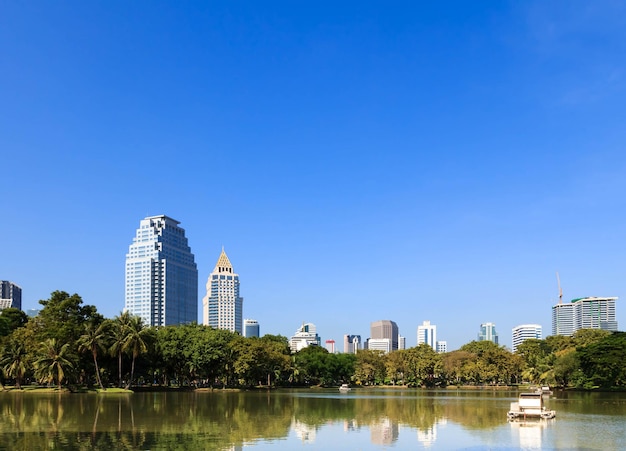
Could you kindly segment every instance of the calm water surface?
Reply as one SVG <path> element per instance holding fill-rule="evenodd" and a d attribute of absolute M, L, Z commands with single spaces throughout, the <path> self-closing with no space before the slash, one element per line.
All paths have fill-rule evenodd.
<path fill-rule="evenodd" d="M 514 423 L 507 422 L 506 416 L 510 403 L 517 399 L 517 391 L 451 390 L 434 391 L 391 389 L 355 389 L 344 395 L 335 390 L 300 390 L 237 392 L 224 391 L 185 393 L 85 394 L 48 395 L 10 392 L 0 394 L 0 449 L 15 450 L 61 449 L 68 450 L 118 449 L 139 450 L 265 450 L 317 449 L 380 450 L 388 449 L 473 450 L 491 449 L 496 450 L 626 450 L 626 394 L 602 393 L 556 393 L 547 404 L 558 412 L 555 420 Z"/>

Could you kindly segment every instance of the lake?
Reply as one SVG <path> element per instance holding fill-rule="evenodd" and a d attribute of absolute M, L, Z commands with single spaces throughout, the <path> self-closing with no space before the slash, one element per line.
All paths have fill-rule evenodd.
<path fill-rule="evenodd" d="M 287 390 L 236 392 L 217 390 L 210 392 L 167 392 L 120 394 L 40 394 L 12 392 L 0 392 L 0 449 L 17 450 L 61 449 L 68 450 L 118 449 L 127 450 L 266 450 L 319 449 L 374 450 L 402 449 L 455 450 L 514 450 L 621 450 L 626 446 L 626 394 L 557 392 L 547 400 L 548 407 L 557 411 L 557 419 L 509 423 L 505 417 L 511 402 L 517 401 L 517 392 L 496 390 L 355 389 L 342 395 L 337 389 Z"/>

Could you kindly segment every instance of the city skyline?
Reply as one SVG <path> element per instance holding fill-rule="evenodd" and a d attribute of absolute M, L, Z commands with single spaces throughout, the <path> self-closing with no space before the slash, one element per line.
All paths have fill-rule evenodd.
<path fill-rule="evenodd" d="M 196 2 L 98 3 L 70 0 L 61 4 L 9 2 L 3 6 L 0 30 L 0 82 L 5 88 L 0 105 L 0 150 L 4 170 L 0 190 L 9 219 L 0 223 L 0 277 L 22 287 L 22 309 L 34 309 L 56 289 L 77 294 L 108 318 L 118 315 L 124 307 L 124 256 L 138 219 L 164 213 L 182 222 L 199 271 L 198 301 L 206 294 L 204 284 L 223 245 L 241 277 L 246 317 L 258 320 L 263 332 L 291 336 L 303 320 L 316 324 L 321 337 L 340 343 L 344 334 L 369 336 L 369 324 L 380 317 L 395 320 L 409 347 L 416 345 L 416 327 L 429 319 L 452 351 L 476 338 L 478 326 L 487 321 L 497 325 L 501 344 L 511 346 L 510 330 L 518 324 L 540 324 L 545 334 L 551 330 L 551 309 L 560 299 L 555 272 L 559 272 L 564 300 L 588 296 L 624 296 L 626 156 L 623 106 L 626 102 L 626 6 L 620 2 L 555 2 L 441 3 L 326 2 L 281 4 Z M 623 329 L 626 313 L 617 301 L 616 320 Z"/>

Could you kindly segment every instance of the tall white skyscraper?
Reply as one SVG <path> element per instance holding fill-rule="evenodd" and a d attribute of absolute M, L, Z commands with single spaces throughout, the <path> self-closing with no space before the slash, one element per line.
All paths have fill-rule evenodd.
<path fill-rule="evenodd" d="M 125 310 L 142 318 L 145 325 L 152 326 L 162 326 L 194 322 L 198 321 L 198 276 L 196 264 L 183 228 L 179 227 L 180 222 L 164 215 L 148 217 L 140 221 L 140 225 L 126 255 L 125 280 Z"/>
<path fill-rule="evenodd" d="M 430 321 L 423 321 L 422 325 L 418 326 L 417 331 L 417 345 L 426 344 L 432 347 L 436 352 L 437 348 L 437 341 L 436 326 L 430 324 Z"/>
<path fill-rule="evenodd" d="M 542 339 L 542 326 L 537 324 L 525 324 L 523 325 L 518 325 L 512 329 L 512 352 L 516 352 L 518 346 L 524 341 L 528 339 Z"/>
<path fill-rule="evenodd" d="M 243 299 L 239 294 L 240 284 L 238 274 L 234 273 L 233 268 L 223 248 L 213 272 L 209 275 L 206 286 L 207 293 L 203 299 L 203 324 L 215 328 L 228 330 L 242 334 L 243 318 Z"/>

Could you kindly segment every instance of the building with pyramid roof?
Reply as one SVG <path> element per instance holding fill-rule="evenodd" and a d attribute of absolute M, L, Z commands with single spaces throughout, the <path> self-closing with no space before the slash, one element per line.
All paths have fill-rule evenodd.
<path fill-rule="evenodd" d="M 209 276 L 206 285 L 207 292 L 203 300 L 203 324 L 208 325 L 215 328 L 228 330 L 242 334 L 243 318 L 243 299 L 239 294 L 240 283 L 238 274 L 234 273 L 232 265 L 223 248 L 213 271 Z"/>

